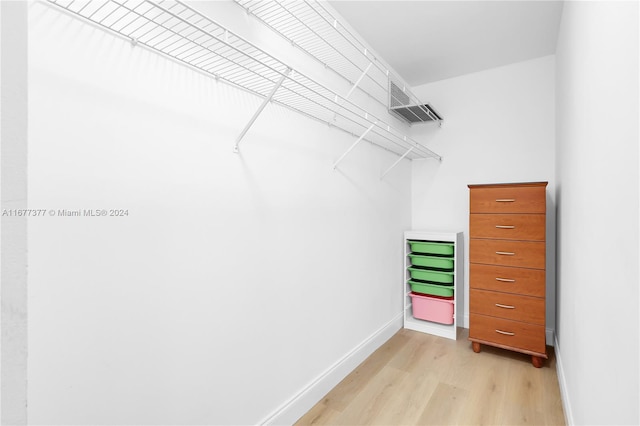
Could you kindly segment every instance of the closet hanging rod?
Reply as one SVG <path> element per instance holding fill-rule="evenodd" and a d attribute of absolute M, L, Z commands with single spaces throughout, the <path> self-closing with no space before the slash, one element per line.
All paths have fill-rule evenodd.
<path fill-rule="evenodd" d="M 382 62 L 337 18 L 319 1 L 309 0 L 233 0 L 239 5 L 273 31 L 334 72 L 351 84 L 362 74 L 367 63 L 374 64 L 374 71 L 366 77 L 371 83 L 367 89 L 359 88 L 366 94 L 387 108 L 388 78 L 401 82 L 402 79 L 394 73 Z M 410 104 L 421 104 L 420 100 L 405 86 L 404 92 L 411 100 Z M 306 27 L 312 31 L 303 32 Z"/>
<path fill-rule="evenodd" d="M 394 133 L 396 137 L 403 137 L 404 141 L 408 142 L 407 138 L 401 132 L 384 122 L 380 119 L 368 113 L 360 107 L 351 101 L 339 95 L 328 88 L 296 71 L 296 75 L 304 78 L 307 82 L 312 83 L 320 88 L 325 94 L 320 93 L 315 89 L 310 87 L 306 87 L 317 95 L 323 97 L 334 104 L 334 108 L 341 108 L 347 102 L 352 108 L 360 110 L 356 112 L 350 111 L 353 113 L 371 117 L 373 120 L 368 120 L 370 125 L 372 121 L 381 128 L 387 127 L 387 132 Z M 430 150 L 414 141 L 409 142 L 428 156 L 436 158 L 439 160 L 442 158 Z M 263 54 L 270 57 L 270 55 L 250 42 L 232 33 L 228 30 L 225 30 L 227 34 L 232 34 Z M 207 20 L 216 25 L 222 27 L 221 25 L 209 18 L 202 15 L 196 10 L 187 5 L 183 5 L 194 13 L 200 15 L 202 19 Z M 285 73 L 272 68 L 273 71 L 281 75 Z M 302 86 L 303 84 L 296 80 L 293 80 Z M 180 0 L 175 2 L 182 5 Z M 283 65 L 289 69 L 288 65 Z M 153 3 L 149 0 L 145 0 L 151 3 Z M 277 59 L 271 58 L 277 62 Z M 316 101 L 308 99 L 312 102 Z"/>
<path fill-rule="evenodd" d="M 383 88 L 385 92 L 388 90 L 388 80 L 402 81 L 405 85 L 404 89 L 405 93 L 413 103 L 422 103 L 412 91 L 406 85 L 401 77 L 393 72 L 387 65 L 375 56 L 367 46 L 360 41 L 359 37 L 357 37 L 339 20 L 318 0 L 303 0 L 309 5 L 314 4 L 323 13 L 319 13 L 327 23 L 331 24 L 324 15 L 329 16 L 333 21 L 333 26 L 341 35 L 346 40 L 356 48 L 363 56 L 371 61 L 384 77 L 382 82 L 375 82 Z"/>
<path fill-rule="evenodd" d="M 358 76 L 363 74 L 365 68 L 369 63 L 380 69 L 380 65 L 375 57 L 370 58 L 363 54 L 365 48 L 360 49 L 347 39 L 325 18 L 309 3 L 301 1 L 289 2 L 285 5 L 279 0 L 270 1 L 234 0 L 239 6 L 243 7 L 248 14 L 253 16 L 277 34 L 346 81 L 355 88 Z M 367 75 L 367 80 L 371 82 L 376 93 L 372 93 L 368 90 L 358 87 L 363 92 L 377 102 L 386 107 L 386 85 L 371 75 Z M 346 54 L 345 46 L 353 58 Z M 327 36 L 329 30 L 334 37 Z"/>
<path fill-rule="evenodd" d="M 343 30 L 338 32 L 341 36 L 343 38 L 357 50 L 362 53 L 362 55 L 373 63 L 379 71 L 383 73 L 386 77 L 390 77 L 391 71 L 381 63 L 375 55 L 371 54 L 371 51 L 354 36 L 344 25 L 340 24 L 341 29 Z M 318 1 L 313 1 L 324 14 L 329 15 L 333 21 L 333 27 L 338 30 L 338 24 L 341 22 L 336 18 Z M 321 13 L 317 13 L 327 24 L 332 25 Z M 304 2 L 313 8 L 308 0 L 304 0 Z M 348 38 L 342 31 L 349 35 Z"/>
<path fill-rule="evenodd" d="M 351 130 L 336 125 L 332 120 L 328 121 L 301 109 L 291 104 L 285 104 L 276 100 L 272 100 L 271 102 L 305 116 L 310 119 L 315 120 L 330 127 L 334 128 L 354 137 L 358 137 L 358 134 Z M 142 46 L 171 59 L 179 62 L 187 66 L 196 71 L 212 76 L 212 74 L 200 68 L 198 68 L 189 63 L 177 58 L 169 56 L 164 52 L 158 50 L 150 46 L 141 45 Z M 255 91 L 239 85 L 231 81 L 219 78 L 218 76 L 213 76 L 217 79 L 221 80 L 227 84 L 238 89 L 259 97 L 262 97 L 261 93 Z M 376 143 L 366 137 L 364 140 L 381 149 L 397 155 L 396 151 Z M 112 30 L 103 25 L 99 26 L 108 30 L 113 34 L 128 40 L 132 40 L 127 36 Z M 96 21 L 88 21 L 95 25 Z M 66 10 L 64 11 L 73 14 L 73 13 Z M 84 17 L 81 17 L 85 20 L 88 20 Z M 392 141 L 394 143 L 399 146 L 400 145 Z"/>
<path fill-rule="evenodd" d="M 326 87 L 295 71 L 286 76 L 285 70 L 290 67 L 181 1 L 121 0 L 70 0 L 47 0 L 52 4 L 128 38 L 136 44 L 144 46 L 264 98 L 284 74 L 286 79 L 273 97 L 273 101 L 330 124 L 334 115 L 343 120 L 334 120 L 333 125 L 352 134 L 359 134 L 373 123 L 378 122 L 367 141 L 400 155 L 396 147 L 403 147 L 402 153 L 409 146 L 413 146 L 420 157 L 441 158 L 436 154 L 370 114 L 347 99 L 342 98 Z"/>

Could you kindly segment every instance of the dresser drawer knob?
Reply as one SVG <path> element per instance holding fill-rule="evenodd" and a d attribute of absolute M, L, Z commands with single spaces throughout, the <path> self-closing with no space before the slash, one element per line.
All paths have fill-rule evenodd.
<path fill-rule="evenodd" d="M 495 331 L 500 334 L 511 336 L 515 336 L 515 333 L 509 332 L 504 331 L 496 329 Z"/>
<path fill-rule="evenodd" d="M 505 255 L 512 256 L 516 254 L 514 252 L 510 252 L 496 251 L 495 253 L 499 255 Z"/>
<path fill-rule="evenodd" d="M 496 225 L 495 227 L 499 229 L 515 229 L 515 226 L 513 225 Z"/>
<path fill-rule="evenodd" d="M 494 201 L 499 202 L 514 202 L 517 200 L 513 199 L 497 199 Z"/>
<path fill-rule="evenodd" d="M 503 282 L 516 282 L 516 280 L 514 279 L 509 279 L 496 277 L 495 279 L 498 281 Z"/>
<path fill-rule="evenodd" d="M 499 304 L 500 303 L 496 303 L 495 306 L 498 307 L 508 309 L 515 309 L 515 306 Z"/>

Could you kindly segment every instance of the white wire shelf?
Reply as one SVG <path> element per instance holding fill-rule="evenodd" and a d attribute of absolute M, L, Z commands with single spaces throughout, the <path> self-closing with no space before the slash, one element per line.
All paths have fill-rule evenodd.
<path fill-rule="evenodd" d="M 186 4 L 173 0 L 47 0 L 52 4 L 128 39 L 136 45 L 143 46 L 203 72 L 215 78 L 247 91 L 265 99 L 259 113 L 268 100 L 340 129 L 370 143 L 408 159 L 427 158 L 442 159 L 439 155 L 408 137 L 398 130 L 322 85 L 305 76 Z M 255 119 L 255 115 L 242 133 L 240 139 Z"/>
<path fill-rule="evenodd" d="M 396 75 L 381 61 L 320 2 L 315 0 L 233 0 L 269 28 L 343 78 L 355 87 L 377 101 L 398 117 L 410 123 L 430 121 L 442 122 L 442 117 L 426 108 L 420 107 L 424 104 L 415 96 L 401 78 Z M 391 107 L 418 106 L 417 110 L 408 108 L 399 113 Z"/>
<path fill-rule="evenodd" d="M 319 62 L 345 79 L 353 86 L 363 74 L 366 78 L 357 86 L 386 108 L 387 96 L 387 81 L 388 71 L 365 46 L 352 36 L 324 6 L 315 1 L 287 0 L 233 0 L 238 4 L 272 30 Z"/>

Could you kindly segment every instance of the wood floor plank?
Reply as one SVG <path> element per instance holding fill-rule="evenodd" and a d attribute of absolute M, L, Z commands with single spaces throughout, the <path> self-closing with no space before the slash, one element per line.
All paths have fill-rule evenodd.
<path fill-rule="evenodd" d="M 337 385 L 323 400 L 325 405 L 339 412 L 343 411 L 347 408 L 362 389 L 368 387 L 371 380 L 394 358 L 396 354 L 402 352 L 405 346 L 413 340 L 410 337 L 402 334 L 396 334 L 363 362 L 350 374 Z"/>
<path fill-rule="evenodd" d="M 443 383 L 439 383 L 436 389 L 428 401 L 421 415 L 416 424 L 421 425 L 430 425 L 461 424 L 461 417 L 465 407 L 468 406 L 471 393 L 466 389 L 461 388 Z"/>
<path fill-rule="evenodd" d="M 505 424 L 514 425 L 565 425 L 552 347 L 548 348 L 550 357 L 542 368 L 533 368 L 530 356 L 495 348 L 482 346 L 480 354 L 472 352 L 466 329 L 459 329 L 458 340 L 454 341 L 430 335 L 403 329 L 377 350 L 298 421 L 297 425 L 426 425 L 430 424 L 447 425 Z"/>
<path fill-rule="evenodd" d="M 358 392 L 349 407 L 341 413 L 339 424 L 353 425 L 356 424 L 376 424 L 376 419 L 380 418 L 392 401 L 399 384 L 406 378 L 407 373 L 390 366 L 386 366 L 381 370 L 369 381 L 369 385 Z"/>
<path fill-rule="evenodd" d="M 501 420 L 505 411 L 508 407 L 507 394 L 507 388 L 510 372 L 510 361 L 497 359 L 481 353 L 479 357 L 471 357 L 475 362 L 473 368 L 467 371 L 468 382 L 465 386 L 470 392 L 468 403 L 462 410 L 462 417 L 464 424 L 503 424 Z"/>
<path fill-rule="evenodd" d="M 313 407 L 297 424 L 312 425 L 323 425 L 336 424 L 336 419 L 340 413 L 333 408 L 328 406 L 325 402 L 320 402 Z"/>
<path fill-rule="evenodd" d="M 437 387 L 438 383 L 437 379 L 431 372 L 422 372 L 418 374 L 406 374 L 403 378 L 395 387 L 394 392 L 387 400 L 381 401 L 381 408 L 378 416 L 362 423 L 363 424 L 392 425 L 401 424 L 417 424 L 424 410 L 424 401 L 430 399 Z"/>

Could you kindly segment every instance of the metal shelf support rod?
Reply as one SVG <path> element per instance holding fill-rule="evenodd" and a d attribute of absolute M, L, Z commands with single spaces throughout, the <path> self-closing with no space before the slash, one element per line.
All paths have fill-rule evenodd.
<path fill-rule="evenodd" d="M 247 132 L 254 123 L 257 118 L 271 100 L 284 81 L 291 70 L 287 68 L 287 71 L 282 75 L 280 79 L 275 85 L 269 95 L 265 98 L 260 106 L 256 111 L 237 138 L 233 150 L 234 154 L 239 152 L 239 144 Z"/>
<path fill-rule="evenodd" d="M 386 175 L 409 154 L 413 151 L 414 147 L 411 147 L 400 157 L 381 175 L 380 179 L 383 179 L 385 175 Z"/>
<path fill-rule="evenodd" d="M 343 99 L 348 99 L 353 92 L 358 86 L 362 80 L 365 76 L 372 65 L 371 61 L 363 72 L 362 72 L 360 76 L 357 80 L 352 86 L 346 95 Z M 337 117 L 337 113 L 336 112 L 334 115 L 334 121 Z M 339 100 L 337 98 L 335 103 L 340 104 Z"/>
<path fill-rule="evenodd" d="M 356 147 L 373 128 L 377 123 L 378 122 L 375 122 L 367 128 L 364 132 L 351 146 L 333 165 L 333 169 L 335 170 L 340 162 Z"/>
<path fill-rule="evenodd" d="M 372 62 L 369 63 L 369 64 L 357 80 L 353 85 L 345 97 L 345 99 L 349 97 L 360 83 L 367 73 L 371 67 L 372 66 Z"/>

